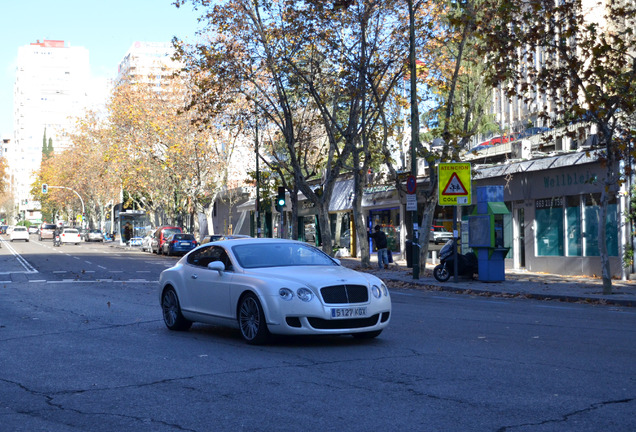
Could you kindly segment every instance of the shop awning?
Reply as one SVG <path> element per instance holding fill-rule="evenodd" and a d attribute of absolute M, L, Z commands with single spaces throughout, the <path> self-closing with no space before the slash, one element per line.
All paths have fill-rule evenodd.
<path fill-rule="evenodd" d="M 237 211 L 243 212 L 250 211 L 255 211 L 255 206 L 256 200 L 254 199 L 250 199 L 244 203 L 239 205 L 236 207 Z"/>

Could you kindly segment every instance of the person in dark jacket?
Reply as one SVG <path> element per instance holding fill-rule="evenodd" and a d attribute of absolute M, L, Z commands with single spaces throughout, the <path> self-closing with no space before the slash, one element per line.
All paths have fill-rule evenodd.
<path fill-rule="evenodd" d="M 376 224 L 374 233 L 369 232 L 368 236 L 374 240 L 375 246 L 377 250 L 378 262 L 379 268 L 388 268 L 388 255 L 387 244 L 388 246 L 387 238 L 385 233 L 381 231 L 381 227 Z"/>

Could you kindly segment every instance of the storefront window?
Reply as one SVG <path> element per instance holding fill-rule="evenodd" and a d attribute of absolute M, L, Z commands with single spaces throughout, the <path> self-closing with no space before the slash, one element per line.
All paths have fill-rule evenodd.
<path fill-rule="evenodd" d="M 400 224 L 399 215 L 399 208 L 390 208 L 392 209 L 374 210 L 369 211 L 369 229 L 373 230 L 376 225 L 381 225 L 382 231 L 386 234 L 389 249 L 396 252 L 400 250 L 400 243 L 399 228 Z"/>
<path fill-rule="evenodd" d="M 586 197 L 584 210 L 585 220 L 585 256 L 599 256 L 598 239 L 598 224 L 600 208 L 600 194 L 591 194 Z M 618 256 L 618 209 L 615 197 L 610 197 L 607 211 L 606 224 L 606 243 L 609 256 Z"/>
<path fill-rule="evenodd" d="M 580 196 L 568 196 L 566 199 L 566 233 L 567 231 L 566 242 L 567 247 L 566 256 L 582 256 L 582 232 L 581 219 Z"/>
<path fill-rule="evenodd" d="M 562 197 L 557 197 L 553 198 L 541 199 L 535 201 L 536 236 L 535 240 L 537 249 L 537 256 L 563 256 L 564 252 L 564 222 L 563 201 Z"/>

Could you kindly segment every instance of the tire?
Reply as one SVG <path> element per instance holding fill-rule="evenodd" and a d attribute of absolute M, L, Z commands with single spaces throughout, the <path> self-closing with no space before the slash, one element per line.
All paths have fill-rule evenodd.
<path fill-rule="evenodd" d="M 265 343 L 269 338 L 269 332 L 262 307 L 257 297 L 252 293 L 247 293 L 240 299 L 238 307 L 238 322 L 241 335 L 248 344 L 256 345 Z"/>
<path fill-rule="evenodd" d="M 381 334 L 382 330 L 375 330 L 377 331 L 373 331 L 358 333 L 353 333 L 352 336 L 357 339 L 371 339 L 375 338 Z"/>
<path fill-rule="evenodd" d="M 434 268 L 433 273 L 434 278 L 440 282 L 445 282 L 449 279 L 451 275 L 449 270 L 442 264 L 439 264 Z"/>
<path fill-rule="evenodd" d="M 168 329 L 175 331 L 186 331 L 192 326 L 192 322 L 186 319 L 182 314 L 177 294 L 173 288 L 167 288 L 162 295 L 161 304 L 164 323 Z"/>

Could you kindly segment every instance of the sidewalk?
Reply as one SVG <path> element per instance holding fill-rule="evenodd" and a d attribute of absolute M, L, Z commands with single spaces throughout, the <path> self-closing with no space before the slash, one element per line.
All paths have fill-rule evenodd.
<path fill-rule="evenodd" d="M 485 282 L 459 277 L 456 284 L 453 277 L 443 283 L 438 281 L 433 277 L 432 272 L 434 265 L 427 263 L 426 271 L 420 274 L 420 279 L 413 279 L 412 269 L 407 267 L 405 260 L 397 260 L 386 269 L 378 269 L 376 261 L 372 258 L 371 268 L 363 269 L 359 259 L 353 258 L 339 258 L 343 265 L 356 270 L 374 274 L 387 282 L 391 281 L 391 287 L 453 292 L 484 296 L 510 297 L 546 300 L 627 306 L 636 308 L 636 281 L 612 280 L 612 295 L 603 295 L 602 278 L 596 278 L 576 276 L 565 276 L 541 273 L 533 273 L 521 270 L 506 269 L 505 281 L 499 282 Z"/>

